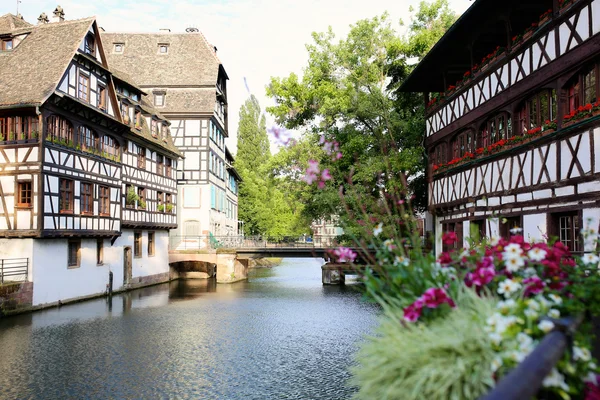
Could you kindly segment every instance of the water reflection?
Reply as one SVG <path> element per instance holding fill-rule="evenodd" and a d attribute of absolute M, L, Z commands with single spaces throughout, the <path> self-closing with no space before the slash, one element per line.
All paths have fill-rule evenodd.
<path fill-rule="evenodd" d="M 356 342 L 374 326 L 377 308 L 361 301 L 355 286 L 322 286 L 320 280 L 320 262 L 311 260 L 289 260 L 279 267 L 252 271 L 249 281 L 221 286 L 210 280 L 178 281 L 113 296 L 112 303 L 105 298 L 0 320 L 0 398 L 168 398 L 249 399 L 286 398 L 305 399 L 333 399 L 350 397 L 353 390 L 345 385 Z"/>

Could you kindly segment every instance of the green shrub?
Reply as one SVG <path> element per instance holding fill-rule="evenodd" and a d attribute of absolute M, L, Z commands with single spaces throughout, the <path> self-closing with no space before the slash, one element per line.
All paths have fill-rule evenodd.
<path fill-rule="evenodd" d="M 419 323 L 413 324 L 403 322 L 403 310 L 399 303 L 387 305 L 376 336 L 370 337 L 362 346 L 357 356 L 358 366 L 353 368 L 353 383 L 360 388 L 355 398 L 361 399 L 448 400 L 474 399 L 489 391 L 494 384 L 490 368 L 495 356 L 492 345 L 484 328 L 486 319 L 494 313 L 495 300 L 478 296 L 469 289 L 464 289 L 457 295 L 457 307 L 442 318 L 438 318 L 426 324 Z"/>

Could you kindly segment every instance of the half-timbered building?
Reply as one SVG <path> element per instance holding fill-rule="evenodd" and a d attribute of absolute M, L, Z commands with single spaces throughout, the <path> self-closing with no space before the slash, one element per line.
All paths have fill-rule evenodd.
<path fill-rule="evenodd" d="M 28 280 L 33 282 L 33 306 L 104 293 L 109 283 L 109 272 L 113 273 L 112 284 L 115 290 L 168 279 L 168 230 L 176 226 L 175 207 L 177 194 L 174 173 L 179 155 L 169 135 L 168 122 L 150 107 L 141 102 L 142 91 L 126 80 L 113 75 L 107 62 L 95 18 L 65 21 L 62 9 L 57 6 L 51 21 L 42 13 L 36 26 L 10 14 L 0 17 L 0 193 L 0 258 L 27 258 L 30 266 Z M 127 189 L 131 187 L 145 196 L 134 198 L 136 208 L 131 210 Z M 145 148 L 146 167 L 141 169 L 137 151 Z M 164 196 L 160 207 L 160 192 Z"/>
<path fill-rule="evenodd" d="M 237 208 L 237 197 L 231 189 L 237 187 L 239 176 L 228 162 L 225 140 L 228 136 L 227 75 L 223 66 L 216 54 L 216 50 L 197 29 L 188 28 L 186 33 L 171 33 L 168 29 L 157 33 L 101 33 L 108 48 L 107 55 L 111 65 L 134 76 L 140 88 L 146 91 L 149 102 L 171 122 L 171 131 L 174 142 L 184 157 L 177 170 L 178 192 L 181 200 L 178 204 L 178 228 L 171 231 L 172 236 L 229 235 L 238 233 Z"/>
<path fill-rule="evenodd" d="M 600 0 L 559 0 L 507 1 L 476 0 L 423 59 L 404 83 L 400 90 L 425 93 L 426 109 L 425 145 L 429 159 L 427 174 L 429 182 L 429 209 L 433 217 L 438 252 L 442 247 L 441 232 L 454 231 L 460 239 L 484 236 L 507 236 L 519 229 L 530 241 L 556 237 L 574 251 L 586 250 L 579 231 L 587 224 L 597 229 L 600 216 L 600 37 Z"/>

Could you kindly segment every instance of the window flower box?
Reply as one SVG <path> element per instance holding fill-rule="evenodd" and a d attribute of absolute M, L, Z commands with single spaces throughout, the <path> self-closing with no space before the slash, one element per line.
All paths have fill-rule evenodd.
<path fill-rule="evenodd" d="M 541 15 L 538 24 L 538 26 L 541 26 L 548 22 L 551 19 L 552 15 L 552 9 L 550 9 Z"/>

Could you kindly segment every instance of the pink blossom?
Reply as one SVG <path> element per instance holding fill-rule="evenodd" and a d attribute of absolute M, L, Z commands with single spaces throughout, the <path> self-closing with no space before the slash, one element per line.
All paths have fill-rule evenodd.
<path fill-rule="evenodd" d="M 303 178 L 302 178 L 304 181 L 310 185 L 318 179 L 317 175 L 314 173 L 309 173 L 307 169 L 307 172 Z"/>
<path fill-rule="evenodd" d="M 442 304 L 446 303 L 450 305 L 451 307 L 455 307 L 455 303 L 450 298 L 447 294 L 445 290 L 441 288 L 428 288 L 421 297 L 425 305 L 429 308 L 436 308 Z"/>
<path fill-rule="evenodd" d="M 323 135 L 321 135 L 319 139 L 319 144 L 323 145 L 325 142 L 325 136 Z"/>
<path fill-rule="evenodd" d="M 324 169 L 321 174 L 321 178 L 323 182 L 324 181 L 331 180 L 332 178 L 330 174 L 329 169 Z"/>
<path fill-rule="evenodd" d="M 403 309 L 404 315 L 404 319 L 409 322 L 414 322 L 420 318 L 422 310 L 422 306 L 420 307 L 416 306 L 415 303 L 412 304 Z"/>
<path fill-rule="evenodd" d="M 457 240 L 457 236 L 455 232 L 446 232 L 448 233 L 444 233 L 442 237 L 442 242 L 447 245 L 450 245 L 454 244 Z"/>
<path fill-rule="evenodd" d="M 479 268 L 472 273 L 468 273 L 468 279 L 472 285 L 479 287 L 486 285 L 491 282 L 496 274 L 493 267 L 488 267 L 486 268 Z"/>
<path fill-rule="evenodd" d="M 318 187 L 319 189 L 323 189 L 325 186 L 325 182 L 323 181 L 319 181 L 318 183 Z"/>
<path fill-rule="evenodd" d="M 349 248 L 345 247 L 340 247 L 335 250 L 334 251 L 334 255 L 338 257 L 338 262 L 353 262 L 356 258 L 357 254 Z"/>
<path fill-rule="evenodd" d="M 268 132 L 272 134 L 274 137 L 277 144 L 286 146 L 290 141 L 291 139 L 291 135 L 289 131 L 284 128 L 275 126 L 271 127 L 273 128 L 268 129 Z"/>
<path fill-rule="evenodd" d="M 337 152 L 336 156 L 335 157 L 336 160 L 338 160 L 342 158 L 342 154 L 341 152 Z"/>
<path fill-rule="evenodd" d="M 308 161 L 309 166 L 306 171 L 308 173 L 319 174 L 320 170 L 319 169 L 319 162 L 311 159 L 311 160 Z"/>
<path fill-rule="evenodd" d="M 524 295 L 526 296 L 530 294 L 538 294 L 542 292 L 545 286 L 544 282 L 537 276 L 536 277 L 535 275 L 531 277 L 523 280 L 523 284 L 525 287 Z"/>

